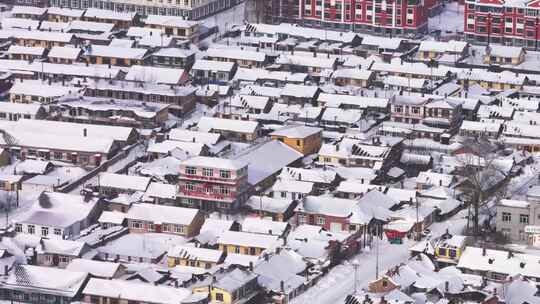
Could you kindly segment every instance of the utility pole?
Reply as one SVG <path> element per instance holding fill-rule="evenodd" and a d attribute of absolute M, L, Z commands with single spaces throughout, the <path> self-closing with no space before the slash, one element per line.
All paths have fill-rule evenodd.
<path fill-rule="evenodd" d="M 380 278 L 379 277 L 379 243 L 380 223 L 377 227 L 376 244 L 376 279 Z"/>
<path fill-rule="evenodd" d="M 358 269 L 360 265 L 358 260 L 356 258 L 354 261 L 353 259 L 352 265 L 354 269 L 354 295 L 358 294 L 357 293 L 357 275 Z"/>

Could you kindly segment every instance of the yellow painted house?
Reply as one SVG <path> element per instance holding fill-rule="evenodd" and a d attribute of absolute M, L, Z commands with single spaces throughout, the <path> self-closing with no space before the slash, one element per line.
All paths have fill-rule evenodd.
<path fill-rule="evenodd" d="M 211 249 L 194 247 L 192 246 L 176 246 L 168 250 L 168 266 L 172 268 L 178 265 L 182 266 L 186 266 L 197 267 L 208 269 L 214 266 L 223 262 L 225 258 L 225 253 L 222 251 Z"/>
<path fill-rule="evenodd" d="M 462 253 L 467 243 L 467 237 L 460 235 L 455 235 L 451 236 L 447 234 L 444 234 L 449 237 L 445 237 L 443 234 L 443 238 L 438 243 L 435 247 L 435 256 L 438 263 L 453 264 L 457 264 Z"/>
<path fill-rule="evenodd" d="M 232 271 L 224 274 L 213 283 L 210 289 L 210 303 L 223 304 L 229 304 L 244 303 L 258 294 L 258 290 L 257 279 L 257 275 L 250 271 L 237 268 Z"/>
<path fill-rule="evenodd" d="M 290 147 L 305 155 L 309 155 L 318 152 L 321 147 L 322 143 L 322 129 L 320 128 L 304 126 L 296 126 L 277 130 L 270 134 L 273 140 L 278 140 L 284 143 Z"/>
<path fill-rule="evenodd" d="M 525 58 L 525 49 L 522 47 L 509 46 L 501 45 L 490 45 L 486 47 L 484 61 L 485 64 L 515 65 L 518 65 L 524 62 Z"/>
<path fill-rule="evenodd" d="M 218 239 L 219 250 L 228 253 L 232 253 L 248 255 L 259 255 L 266 249 L 270 247 L 278 241 L 278 236 L 264 234 L 260 234 L 231 231 L 226 231 Z"/>

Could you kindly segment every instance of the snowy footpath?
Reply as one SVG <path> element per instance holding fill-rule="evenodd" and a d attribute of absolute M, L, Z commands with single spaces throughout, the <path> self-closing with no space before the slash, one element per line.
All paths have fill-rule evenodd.
<path fill-rule="evenodd" d="M 345 298 L 348 294 L 352 294 L 354 290 L 354 269 L 351 263 L 352 259 L 335 267 L 314 286 L 304 293 L 290 302 L 294 304 L 333 304 L 344 303 Z M 411 240 L 405 240 L 403 244 L 399 245 L 391 244 L 384 240 L 379 241 L 379 275 L 383 275 L 390 268 L 406 261 L 410 256 L 408 249 L 416 243 Z M 365 251 L 355 257 L 359 263 L 357 274 L 357 286 L 358 290 L 367 288 L 369 282 L 376 278 L 376 263 L 377 257 L 375 247 L 370 251 Z M 452 234 L 461 234 L 467 222 L 466 217 L 467 211 L 463 210 L 455 215 L 447 221 L 434 223 L 430 227 L 433 237 L 437 237 L 445 233 L 447 229 Z"/>

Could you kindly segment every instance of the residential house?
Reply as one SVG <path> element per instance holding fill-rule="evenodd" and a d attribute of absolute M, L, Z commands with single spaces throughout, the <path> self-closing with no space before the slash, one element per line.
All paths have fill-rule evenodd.
<path fill-rule="evenodd" d="M 116 263 L 110 262 L 93 260 L 81 258 L 71 260 L 65 269 L 70 271 L 83 272 L 87 272 L 91 277 L 95 278 L 108 279 L 108 280 L 118 278 L 126 273 L 126 267 L 120 263 Z"/>
<path fill-rule="evenodd" d="M 526 231 L 525 232 L 527 226 L 535 226 L 540 225 L 540 203 L 533 201 L 514 200 L 508 199 L 502 199 L 496 206 L 496 212 L 497 216 L 496 221 L 496 230 L 506 237 L 509 241 L 519 243 L 527 243 L 529 237 Z"/>
<path fill-rule="evenodd" d="M 248 198 L 249 189 L 248 180 L 248 164 L 242 161 L 200 156 L 187 159 L 180 164 L 179 189 L 179 194 L 182 205 L 199 208 L 203 210 L 214 210 L 218 209 L 227 210 L 235 209 L 241 207 Z"/>
<path fill-rule="evenodd" d="M 443 264 L 444 265 L 456 265 L 458 262 L 466 246 L 468 241 L 466 236 L 458 235 L 454 235 L 444 234 L 438 241 L 435 246 L 435 255 L 436 261 L 441 268 Z"/>
<path fill-rule="evenodd" d="M 226 254 L 222 251 L 217 250 L 190 246 L 185 246 L 181 245 L 179 246 L 175 246 L 169 249 L 167 255 L 168 267 L 174 267 L 178 265 L 184 266 L 199 267 L 209 269 L 219 264 L 223 263 Z"/>
<path fill-rule="evenodd" d="M 269 248 L 273 248 L 278 242 L 278 236 L 272 235 L 251 233 L 232 231 L 226 231 L 220 235 L 217 241 L 220 251 L 247 255 L 261 255 L 263 251 Z"/>
<path fill-rule="evenodd" d="M 417 124 L 421 122 L 424 117 L 425 105 L 429 102 L 431 98 L 427 97 L 416 96 L 402 95 L 397 95 L 391 103 L 391 120 L 395 122 L 402 122 L 406 123 Z"/>
<path fill-rule="evenodd" d="M 251 142 L 255 140 L 259 137 L 260 129 L 260 124 L 254 121 L 238 120 L 226 119 L 206 116 L 202 116 L 197 125 L 197 131 L 219 133 L 226 139 L 232 140 L 234 141 Z"/>
<path fill-rule="evenodd" d="M 503 129 L 503 125 L 501 123 L 493 122 L 495 123 L 485 122 L 470 121 L 466 120 L 467 121 L 463 121 L 460 127 L 459 133 L 461 136 L 472 137 L 483 137 L 488 138 L 497 139 L 501 133 Z"/>
<path fill-rule="evenodd" d="M 81 20 L 85 12 L 84 10 L 75 9 L 60 7 L 53 7 L 48 8 L 46 12 L 46 19 L 51 22 L 69 22 L 75 20 Z"/>
<path fill-rule="evenodd" d="M 468 56 L 470 45 L 466 42 L 453 40 L 447 41 L 429 41 L 421 41 L 420 45 L 418 49 L 419 58 L 422 60 L 426 60 L 439 59 L 439 60 L 452 59 L 451 62 L 456 62 Z"/>
<path fill-rule="evenodd" d="M 11 45 L 6 52 L 10 59 L 17 60 L 23 60 L 30 61 L 39 60 L 43 59 L 46 53 L 46 49 L 42 47 L 23 46 L 15 45 Z"/>
<path fill-rule="evenodd" d="M 338 69 L 333 72 L 331 78 L 336 86 L 351 86 L 363 88 L 369 87 L 375 79 L 375 73 L 372 71 L 360 68 L 345 68 L 341 69 Z"/>
<path fill-rule="evenodd" d="M 204 52 L 205 59 L 214 61 L 227 62 L 232 62 L 237 63 L 238 67 L 247 68 L 260 68 L 264 66 L 267 62 L 267 55 L 263 52 L 232 48 L 219 48 L 211 47 Z"/>
<path fill-rule="evenodd" d="M 79 195 L 66 194 L 57 192 L 43 192 L 29 210 L 17 216 L 14 220 L 15 232 L 51 238 L 66 239 L 71 239 L 77 237 L 81 231 L 88 227 L 97 220 L 100 211 L 99 207 L 98 200 L 94 198 L 87 200 L 83 197 Z"/>
<path fill-rule="evenodd" d="M 315 106 L 318 97 L 321 91 L 319 87 L 315 86 L 308 86 L 304 85 L 292 84 L 287 83 L 281 92 L 282 101 L 288 105 L 310 105 Z"/>
<path fill-rule="evenodd" d="M 172 47 L 170 48 L 161 48 L 155 52 L 150 55 L 151 59 L 151 63 L 155 66 L 173 67 L 175 68 L 188 69 L 192 67 L 195 61 L 195 52 L 189 49 L 176 48 Z"/>
<path fill-rule="evenodd" d="M 194 21 L 187 20 L 182 17 L 172 16 L 152 15 L 148 15 L 144 20 L 145 27 L 156 29 L 160 29 L 165 35 L 175 37 L 179 39 L 187 40 L 193 43 L 197 43 L 199 39 L 199 23 Z"/>
<path fill-rule="evenodd" d="M 84 15 L 82 19 L 86 21 L 98 22 L 105 23 L 114 23 L 118 28 L 123 29 L 127 29 L 134 25 L 138 24 L 140 20 L 140 14 L 136 12 L 129 11 L 119 11 L 107 9 L 103 9 L 93 8 L 90 7 L 85 9 Z"/>
<path fill-rule="evenodd" d="M 132 205 L 126 214 L 127 221 L 130 232 L 137 233 L 153 232 L 160 233 L 164 233 L 180 235 L 190 237 L 197 235 L 204 221 L 203 213 L 197 209 L 172 206 L 159 205 L 142 203 Z"/>
<path fill-rule="evenodd" d="M 90 246 L 83 242 L 79 241 L 64 240 L 55 238 L 49 239 L 42 238 L 39 243 L 36 249 L 37 255 L 37 265 L 42 266 L 50 266 L 62 268 L 65 268 L 72 260 L 80 258 L 91 250 Z"/>
<path fill-rule="evenodd" d="M 423 123 L 428 126 L 440 128 L 452 131 L 457 129 L 461 121 L 461 104 L 457 103 L 458 104 L 454 103 L 449 100 L 438 100 L 427 103 L 425 106 L 424 112 L 425 116 L 423 120 Z"/>
<path fill-rule="evenodd" d="M 82 299 L 82 291 L 89 278 L 88 273 L 84 272 L 70 271 L 57 268 L 28 265 L 16 265 L 0 288 L 0 294 L 5 301 L 30 303 L 34 304 L 46 302 L 48 301 L 61 304 L 71 303 Z"/>
<path fill-rule="evenodd" d="M 237 64 L 233 62 L 223 62 L 201 59 L 197 59 L 191 69 L 191 73 L 194 79 L 200 83 L 208 83 L 225 84 L 232 80 L 236 72 L 237 68 Z"/>
<path fill-rule="evenodd" d="M 122 66 L 143 65 L 149 60 L 149 52 L 147 49 L 137 48 L 132 48 L 98 45 L 87 45 L 84 55 L 91 64 L 101 64 L 117 66 Z"/>
<path fill-rule="evenodd" d="M 492 65 L 494 64 L 505 65 L 518 65 L 524 62 L 526 50 L 522 47 L 512 46 L 492 44 L 485 47 L 484 63 Z"/>
<path fill-rule="evenodd" d="M 259 291 L 257 280 L 258 276 L 249 270 L 243 270 L 240 268 L 235 268 L 234 270 L 224 273 L 221 277 L 217 278 L 216 282 L 211 285 L 210 292 L 210 303 L 239 304 L 245 301 L 249 301 L 257 295 Z"/>
<path fill-rule="evenodd" d="M 0 104 L 0 120 L 16 121 L 20 119 L 43 119 L 47 116 L 47 112 L 43 106 L 39 104 L 14 103 L 10 102 L 4 102 Z"/>
<path fill-rule="evenodd" d="M 278 177 L 277 181 L 273 185 L 270 192 L 272 197 L 289 199 L 296 200 L 300 200 L 314 192 L 314 184 L 311 182 L 302 181 L 285 179 L 283 180 Z"/>
<path fill-rule="evenodd" d="M 280 221 L 284 222 L 293 216 L 294 212 L 297 202 L 290 199 L 279 198 L 275 198 L 264 196 L 260 196 L 252 195 L 245 204 L 248 209 L 254 214 L 262 216 L 266 218 L 270 218 L 274 221 Z"/>
<path fill-rule="evenodd" d="M 313 154 L 318 152 L 321 147 L 322 143 L 322 129 L 313 127 L 303 126 L 292 126 L 294 127 L 281 128 L 269 134 L 273 140 L 278 140 L 284 143 L 294 149 L 305 155 Z"/>
<path fill-rule="evenodd" d="M 49 62 L 61 64 L 72 64 L 76 62 L 80 61 L 83 53 L 82 49 L 74 47 L 59 46 L 55 46 L 50 49 L 47 55 Z"/>
<path fill-rule="evenodd" d="M 145 192 L 149 185 L 151 181 L 151 179 L 147 177 L 128 175 L 117 174 L 115 173 L 101 172 L 98 176 L 98 182 L 99 192 L 103 195 L 105 195 L 113 197 L 119 194 L 132 194 L 138 191 Z"/>

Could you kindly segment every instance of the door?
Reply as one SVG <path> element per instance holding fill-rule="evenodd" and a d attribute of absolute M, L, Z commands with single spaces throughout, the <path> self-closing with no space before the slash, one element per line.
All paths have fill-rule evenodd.
<path fill-rule="evenodd" d="M 341 232 L 342 230 L 342 224 L 340 223 L 335 222 L 331 222 L 330 225 L 330 231 L 333 232 Z"/>

